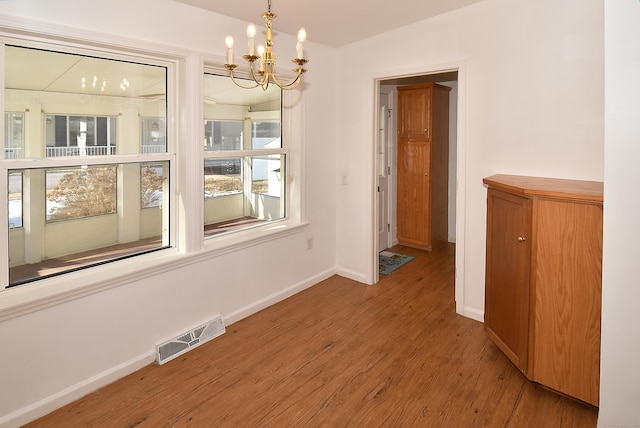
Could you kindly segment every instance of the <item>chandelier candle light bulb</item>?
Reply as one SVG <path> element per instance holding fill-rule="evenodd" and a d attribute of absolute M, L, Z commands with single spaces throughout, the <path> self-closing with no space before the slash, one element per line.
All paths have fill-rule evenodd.
<path fill-rule="evenodd" d="M 298 41 L 296 47 L 297 53 L 297 57 L 298 59 L 302 59 L 304 58 L 303 51 L 304 47 L 303 45 L 306 38 L 306 31 L 304 27 L 301 27 L 298 33 Z"/>
<path fill-rule="evenodd" d="M 250 24 L 247 29 L 248 43 L 249 52 L 248 54 L 249 56 L 253 56 L 255 52 L 255 44 L 254 40 L 256 32 L 256 27 L 252 24 Z"/>
<path fill-rule="evenodd" d="M 228 64 L 234 64 L 233 44 L 234 44 L 233 38 L 231 36 L 227 36 L 225 40 L 225 41 L 227 48 L 227 58 Z"/>
<path fill-rule="evenodd" d="M 266 36 L 265 45 L 259 45 L 257 48 L 257 55 L 254 53 L 256 29 L 254 25 L 250 24 L 247 29 L 248 45 L 248 55 L 244 55 L 243 59 L 247 61 L 249 66 L 250 77 L 253 81 L 250 86 L 246 86 L 235 79 L 234 70 L 239 66 L 234 63 L 233 48 L 233 39 L 228 35 L 226 39 L 227 51 L 227 63 L 225 67 L 229 72 L 229 76 L 236 85 L 246 89 L 251 89 L 259 86 L 265 91 L 272 82 L 282 89 L 294 89 L 299 86 L 303 75 L 307 70 L 302 67 L 309 61 L 304 56 L 304 42 L 306 38 L 306 30 L 302 27 L 298 33 L 298 40 L 296 46 L 297 57 L 292 60 L 297 66 L 293 70 L 295 74 L 293 78 L 290 82 L 282 82 L 276 75 L 276 56 L 274 48 L 274 43 L 272 21 L 278 16 L 271 12 L 271 0 L 268 0 L 268 11 L 262 14 L 266 24 Z M 257 60 L 259 64 L 254 64 Z"/>
<path fill-rule="evenodd" d="M 262 45 L 258 45 L 257 50 L 258 54 L 259 66 L 259 70 L 260 72 L 264 72 L 264 59 L 265 47 Z"/>

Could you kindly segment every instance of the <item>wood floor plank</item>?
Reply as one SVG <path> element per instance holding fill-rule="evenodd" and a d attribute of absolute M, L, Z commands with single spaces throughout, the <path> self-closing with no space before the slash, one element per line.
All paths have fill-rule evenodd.
<path fill-rule="evenodd" d="M 555 426 L 596 427 L 597 408 L 560 395 L 528 381 L 484 335 L 482 324 L 454 313 L 454 249 L 452 245 L 443 250 L 430 253 L 406 247 L 396 247 L 392 250 L 415 256 L 413 260 L 371 287 L 336 276 L 228 327 L 227 333 L 162 366 L 153 364 L 32 423 L 28 427 L 235 427 L 349 427 L 353 426 L 488 427 Z"/>

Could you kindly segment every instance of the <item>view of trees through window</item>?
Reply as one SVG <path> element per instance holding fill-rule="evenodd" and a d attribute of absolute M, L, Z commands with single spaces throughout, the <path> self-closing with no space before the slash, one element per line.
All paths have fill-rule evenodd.
<path fill-rule="evenodd" d="M 116 166 L 93 166 L 71 170 L 47 170 L 46 175 L 47 221 L 56 221 L 116 213 Z"/>

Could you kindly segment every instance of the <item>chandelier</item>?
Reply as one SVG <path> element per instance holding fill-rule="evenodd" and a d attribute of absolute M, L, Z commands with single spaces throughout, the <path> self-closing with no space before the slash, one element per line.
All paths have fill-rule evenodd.
<path fill-rule="evenodd" d="M 259 45 L 256 49 L 254 40 L 256 32 L 255 25 L 251 24 L 247 27 L 248 45 L 248 54 L 242 57 L 248 62 L 251 77 L 255 83 L 247 87 L 235 80 L 234 71 L 238 66 L 234 63 L 233 40 L 231 36 L 226 36 L 227 56 L 227 62 L 224 66 L 229 70 L 229 74 L 232 80 L 236 85 L 246 89 L 251 89 L 260 86 L 263 90 L 267 90 L 269 84 L 273 83 L 282 89 L 295 89 L 301 81 L 302 74 L 308 71 L 302 66 L 309 61 L 303 57 L 303 45 L 306 38 L 306 32 L 304 28 L 301 28 L 298 33 L 298 41 L 296 46 L 297 58 L 292 60 L 297 66 L 293 71 L 297 74 L 290 82 L 281 82 L 276 75 L 275 69 L 276 57 L 273 45 L 273 39 L 272 20 L 276 18 L 276 14 L 271 12 L 271 0 L 268 0 L 268 10 L 262 14 L 266 22 L 266 37 L 265 46 Z"/>

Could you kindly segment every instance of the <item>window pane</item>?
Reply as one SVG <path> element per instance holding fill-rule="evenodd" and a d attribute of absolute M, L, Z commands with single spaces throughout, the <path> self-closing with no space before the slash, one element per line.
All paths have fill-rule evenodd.
<path fill-rule="evenodd" d="M 19 159 L 23 157 L 23 137 L 24 133 L 23 118 L 23 113 L 7 112 L 9 113 L 5 113 L 5 159 Z"/>
<path fill-rule="evenodd" d="M 206 151 L 233 150 L 242 150 L 243 134 L 243 121 L 225 121 L 205 120 L 205 141 L 204 146 Z"/>
<path fill-rule="evenodd" d="M 158 180 L 150 179 L 148 189 L 154 188 L 146 208 L 142 204 L 140 196 L 143 192 L 145 171 L 153 171 L 162 177 L 170 169 L 167 161 L 151 164 L 136 163 L 82 168 L 10 170 L 11 189 L 18 188 L 19 181 L 25 181 L 24 195 L 29 194 L 29 200 L 47 201 L 43 204 L 32 203 L 29 212 L 29 228 L 11 229 L 9 236 L 10 265 L 9 276 L 11 286 L 103 263 L 162 248 L 169 246 L 168 237 L 162 234 L 166 230 L 167 204 L 163 204 L 161 195 L 166 194 L 166 180 L 162 179 L 160 190 Z M 11 192 L 9 198 L 15 197 L 17 192 Z"/>
<path fill-rule="evenodd" d="M 138 136 L 144 134 L 140 117 L 155 117 L 159 137 L 154 144 L 153 153 L 166 153 L 165 127 L 166 107 L 167 67 L 157 66 L 13 46 L 5 46 L 5 109 L 20 111 L 36 99 L 41 107 L 24 112 L 25 120 L 31 124 L 42 124 L 41 132 L 30 132 L 22 147 L 23 157 L 32 158 L 71 156 L 101 156 L 119 154 L 134 154 L 144 152 Z M 48 82 L 44 90 L 42 82 Z M 9 147 L 5 136 L 5 147 Z"/>
<path fill-rule="evenodd" d="M 9 220 L 9 227 L 10 229 L 23 227 L 23 186 L 22 173 L 18 172 L 13 172 L 8 174 L 9 186 L 8 185 L 9 194 L 8 198 Z"/>
<path fill-rule="evenodd" d="M 151 164 L 142 164 L 140 172 L 141 182 L 141 208 L 152 208 L 161 207 L 163 202 L 164 178 L 164 166 L 162 163 L 158 164 L 155 163 Z"/>
<path fill-rule="evenodd" d="M 116 154 L 116 117 L 47 115 L 45 121 L 46 157 L 75 156 L 99 156 Z"/>
<path fill-rule="evenodd" d="M 278 197 L 283 193 L 282 186 L 283 184 L 281 179 L 282 175 L 283 155 L 276 155 L 253 157 L 252 162 L 252 192 Z"/>
<path fill-rule="evenodd" d="M 161 153 L 166 152 L 166 133 L 165 122 L 163 118 L 157 118 L 143 117 L 141 120 L 141 153 Z"/>
<path fill-rule="evenodd" d="M 280 179 L 286 165 L 286 158 L 282 148 L 281 130 L 282 92 L 275 84 L 266 90 L 247 91 L 236 86 L 228 77 L 205 74 L 203 99 L 205 120 L 204 127 L 205 182 L 204 233 L 209 236 L 224 232 L 243 229 L 270 221 L 282 219 L 285 215 L 285 180 Z M 237 151 L 237 157 L 230 158 L 228 153 L 215 153 L 220 151 Z"/>
<path fill-rule="evenodd" d="M 205 199 L 241 193 L 243 192 L 242 165 L 240 158 L 227 159 L 205 160 L 204 165 L 205 189 Z"/>
<path fill-rule="evenodd" d="M 108 166 L 98 167 L 92 166 L 90 167 L 83 167 L 47 170 L 45 178 L 46 188 L 46 222 L 67 220 L 116 213 L 116 181 L 116 166 Z"/>
<path fill-rule="evenodd" d="M 252 121 L 252 149 L 277 148 L 282 148 L 281 139 L 281 131 L 280 120 L 276 121 Z"/>

